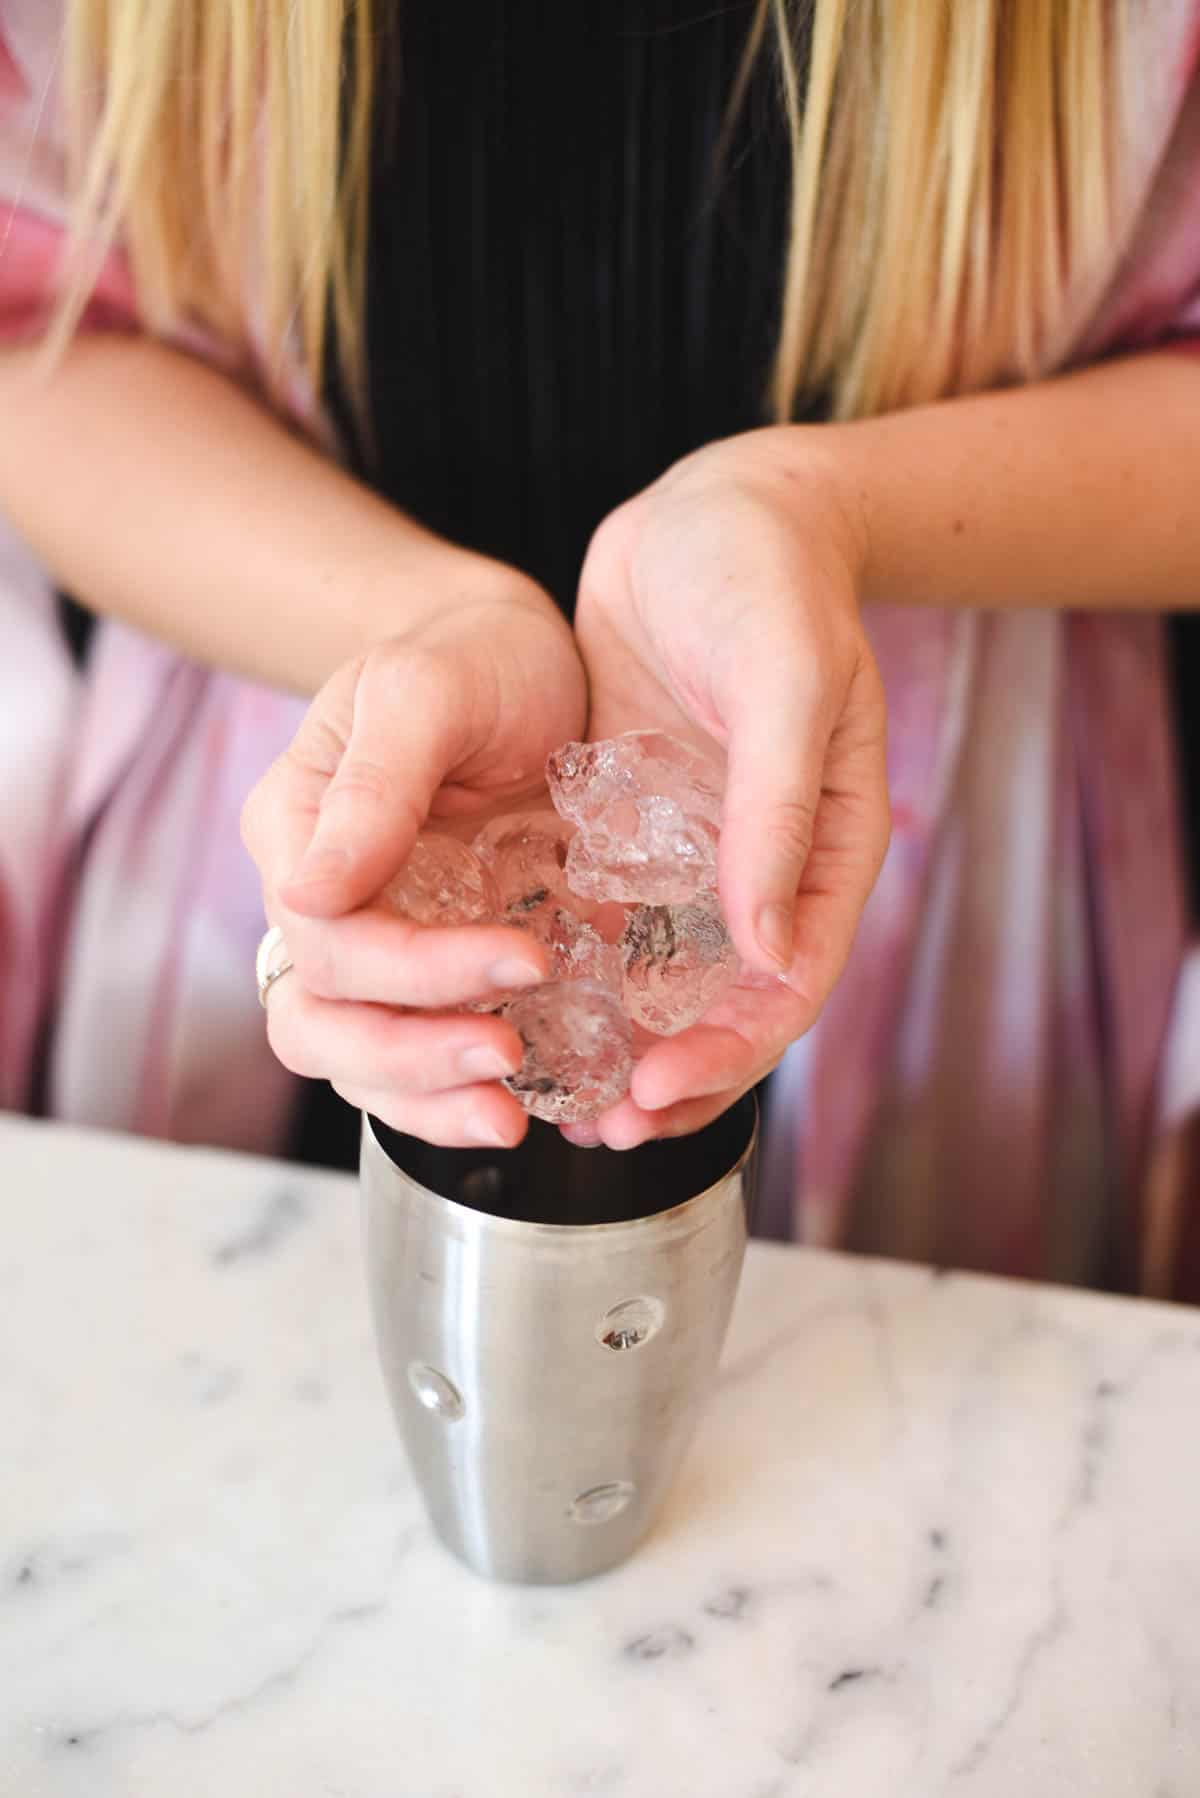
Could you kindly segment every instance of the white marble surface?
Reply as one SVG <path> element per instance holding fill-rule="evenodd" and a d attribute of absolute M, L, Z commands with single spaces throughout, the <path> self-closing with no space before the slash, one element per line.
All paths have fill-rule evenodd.
<path fill-rule="evenodd" d="M 493 1589 L 460 1568 L 431 1541 L 391 1428 L 368 1334 L 352 1184 L 269 1164 L 0 1121 L 0 1793 L 7 1798 L 803 1798 L 1194 1798 L 1200 1791 L 1200 1315 L 759 1246 L 751 1251 L 721 1380 L 666 1517 L 638 1558 L 614 1574 L 571 1590 Z"/>

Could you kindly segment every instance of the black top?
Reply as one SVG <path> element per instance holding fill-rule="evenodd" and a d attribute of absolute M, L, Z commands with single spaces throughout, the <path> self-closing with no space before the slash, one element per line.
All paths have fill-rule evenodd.
<path fill-rule="evenodd" d="M 372 397 L 378 454 L 369 476 L 387 496 L 448 537 L 511 562 L 541 581 L 569 611 L 588 536 L 608 512 L 693 447 L 763 421 L 786 224 L 788 151 L 780 104 L 764 58 L 720 170 L 717 147 L 754 7 L 701 0 L 615 0 L 563 6 L 560 0 L 481 0 L 465 14 L 436 0 L 402 0 L 396 34 L 383 59 L 367 305 Z"/>

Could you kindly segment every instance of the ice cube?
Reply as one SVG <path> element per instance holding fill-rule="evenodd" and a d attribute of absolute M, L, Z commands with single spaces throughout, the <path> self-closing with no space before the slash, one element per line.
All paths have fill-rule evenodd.
<path fill-rule="evenodd" d="M 566 877 L 572 892 L 590 899 L 652 904 L 681 904 L 716 886 L 722 778 L 717 766 L 668 734 L 647 730 L 589 744 L 572 742 L 551 753 L 546 765 L 552 800 L 561 816 L 578 827 L 566 854 Z"/>
<path fill-rule="evenodd" d="M 395 911 L 423 925 L 454 926 L 495 921 L 498 908 L 490 874 L 476 854 L 457 839 L 432 833 L 420 834 L 404 865 L 382 891 L 381 900 Z"/>
<path fill-rule="evenodd" d="M 621 951 L 617 945 L 608 943 L 593 926 L 565 907 L 554 909 L 546 939 L 553 955 L 553 976 L 560 980 L 588 980 L 619 997 L 622 991 L 623 963 Z"/>
<path fill-rule="evenodd" d="M 503 815 L 489 821 L 477 835 L 471 847 L 490 874 L 500 910 L 507 922 L 527 927 L 545 939 L 554 910 L 561 905 L 571 906 L 572 896 L 566 880 L 565 867 L 572 827 L 551 810 Z"/>
<path fill-rule="evenodd" d="M 521 1069 L 503 1082 L 533 1116 L 553 1124 L 593 1120 L 628 1092 L 632 1070 L 631 1025 L 613 994 L 587 981 L 553 982 L 516 998 L 504 1007 L 504 1015 L 517 1029 L 525 1048 Z"/>
<path fill-rule="evenodd" d="M 735 979 L 738 959 L 715 895 L 707 893 L 684 905 L 640 906 L 630 911 L 620 945 L 624 968 L 622 1002 L 627 1015 L 660 1036 L 678 1033 L 698 1021 Z"/>
<path fill-rule="evenodd" d="M 619 995 L 622 976 L 621 956 L 614 945 L 606 942 L 583 914 L 595 912 L 596 908 L 570 892 L 564 870 L 573 827 L 550 810 L 495 817 L 479 832 L 472 847 L 490 874 L 500 912 L 498 921 L 529 931 L 550 949 L 552 978 L 560 980 L 589 979 Z M 493 1009 L 511 995 L 493 994 L 475 1003 L 473 1009 Z"/>

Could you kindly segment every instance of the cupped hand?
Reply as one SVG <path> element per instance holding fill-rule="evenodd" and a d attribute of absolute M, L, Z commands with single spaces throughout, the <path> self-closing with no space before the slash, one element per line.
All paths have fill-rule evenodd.
<path fill-rule="evenodd" d="M 527 934 L 501 926 L 424 927 L 396 916 L 375 901 L 425 826 L 470 838 L 485 816 L 543 788 L 545 755 L 558 744 L 583 732 L 586 682 L 570 632 L 546 595 L 522 577 L 505 569 L 499 591 L 445 602 L 409 629 L 380 642 L 334 674 L 315 698 L 293 742 L 253 790 L 243 812 L 243 837 L 262 877 L 266 916 L 280 927 L 296 970 L 272 985 L 266 1022 L 274 1051 L 294 1073 L 328 1079 L 348 1102 L 409 1133 L 446 1146 L 515 1146 L 528 1123 L 522 1108 L 496 1081 L 521 1063 L 517 1032 L 499 1017 L 453 1014 L 449 1009 L 497 988 L 535 984 L 547 974 L 546 952 Z"/>
<path fill-rule="evenodd" d="M 628 729 L 663 728 L 725 758 L 727 779 L 719 860 L 720 897 L 744 969 L 736 985 L 692 1029 L 649 1047 L 635 1070 L 631 1094 L 596 1124 L 567 1134 L 619 1148 L 702 1127 L 770 1070 L 790 1042 L 812 1026 L 846 959 L 857 922 L 882 862 L 889 830 L 885 764 L 885 710 L 880 679 L 860 621 L 857 593 L 866 547 L 858 509 L 817 429 L 790 428 L 756 431 L 715 444 L 689 457 L 607 519 L 594 538 L 582 573 L 575 629 L 591 686 L 588 736 L 601 739 Z"/>

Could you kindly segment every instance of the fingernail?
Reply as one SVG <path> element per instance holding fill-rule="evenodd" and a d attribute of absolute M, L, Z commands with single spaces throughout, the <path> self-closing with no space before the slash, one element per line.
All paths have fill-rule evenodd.
<path fill-rule="evenodd" d="M 621 1152 L 631 1151 L 649 1142 L 657 1140 L 659 1134 L 655 1131 L 632 1131 L 627 1133 L 627 1139 L 623 1141 L 610 1142 L 609 1146 Z"/>
<path fill-rule="evenodd" d="M 511 1147 L 509 1137 L 485 1118 L 472 1118 L 467 1123 L 465 1133 L 470 1141 L 480 1146 L 507 1149 Z"/>
<path fill-rule="evenodd" d="M 575 1147 L 583 1149 L 591 1149 L 602 1146 L 602 1139 L 596 1124 L 588 1122 L 560 1126 L 562 1136 Z"/>
<path fill-rule="evenodd" d="M 507 1056 L 492 1046 L 476 1044 L 464 1050 L 459 1057 L 459 1068 L 468 1079 L 489 1081 L 499 1079 L 516 1071 L 513 1057 Z"/>
<path fill-rule="evenodd" d="M 543 982 L 544 977 L 541 971 L 526 961 L 513 958 L 500 961 L 492 966 L 489 972 L 489 981 L 496 987 L 507 989 L 536 986 Z"/>
<path fill-rule="evenodd" d="M 298 886 L 314 885 L 337 878 L 344 874 L 350 862 L 349 852 L 345 849 L 329 849 L 314 852 L 310 849 L 301 860 L 287 884 Z"/>
<path fill-rule="evenodd" d="M 764 905 L 759 911 L 756 922 L 756 934 L 761 947 L 780 967 L 786 968 L 791 964 L 794 932 L 794 911 L 791 906 L 777 902 Z"/>
<path fill-rule="evenodd" d="M 664 1111 L 678 1103 L 683 1094 L 668 1092 L 664 1095 L 652 1096 L 646 1098 L 639 1095 L 636 1101 L 641 1111 L 652 1113 Z"/>

